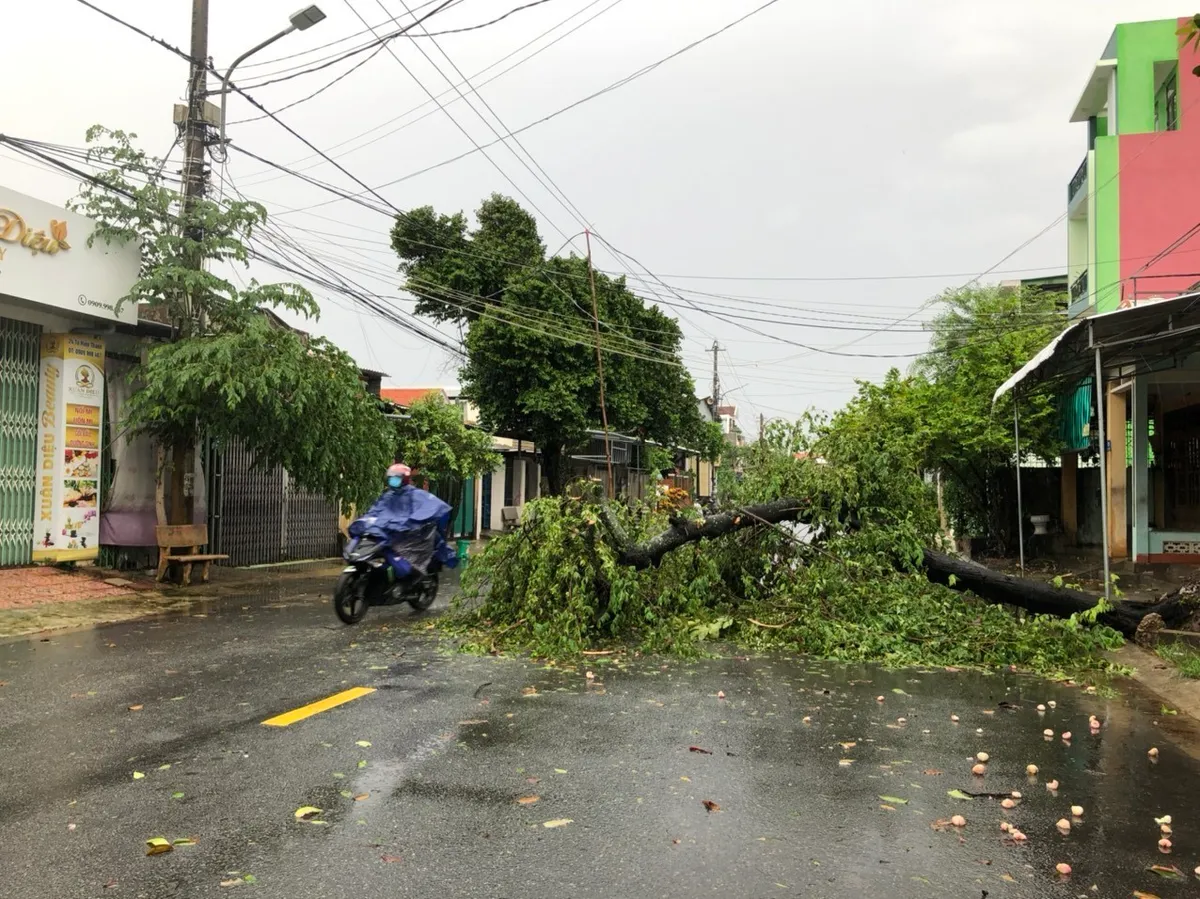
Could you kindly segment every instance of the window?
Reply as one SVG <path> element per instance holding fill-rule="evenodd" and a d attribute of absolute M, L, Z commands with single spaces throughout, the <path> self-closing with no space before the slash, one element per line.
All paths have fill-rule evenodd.
<path fill-rule="evenodd" d="M 1178 91 L 1178 64 L 1171 65 L 1156 92 L 1154 106 L 1156 131 L 1177 131 L 1179 126 Z"/>

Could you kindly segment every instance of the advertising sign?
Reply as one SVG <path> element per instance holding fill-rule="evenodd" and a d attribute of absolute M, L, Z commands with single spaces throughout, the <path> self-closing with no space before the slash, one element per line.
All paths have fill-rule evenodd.
<path fill-rule="evenodd" d="M 140 248 L 136 243 L 107 245 L 101 239 L 87 245 L 96 224 L 88 218 L 0 186 L 0 294 L 90 317 L 133 324 L 137 323 L 137 306 L 133 303 L 120 303 L 137 281 L 141 259 Z"/>
<path fill-rule="evenodd" d="M 97 558 L 99 548 L 100 474 L 102 448 L 101 427 L 104 397 L 104 344 L 102 339 L 71 334 L 43 334 L 41 347 L 37 457 L 37 478 L 33 557 L 36 562 L 82 561 Z"/>

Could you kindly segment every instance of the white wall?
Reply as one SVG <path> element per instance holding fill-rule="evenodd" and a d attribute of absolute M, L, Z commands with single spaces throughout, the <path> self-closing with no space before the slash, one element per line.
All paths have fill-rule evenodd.
<path fill-rule="evenodd" d="M 502 511 L 504 504 L 505 470 L 503 463 L 492 475 L 491 484 L 491 494 L 490 521 L 484 523 L 491 531 L 499 531 L 503 530 Z"/>

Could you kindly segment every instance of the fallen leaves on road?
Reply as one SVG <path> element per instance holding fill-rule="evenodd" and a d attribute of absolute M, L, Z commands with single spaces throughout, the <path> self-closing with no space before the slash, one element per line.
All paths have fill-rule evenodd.
<path fill-rule="evenodd" d="M 364 740 L 358 740 L 355 745 L 361 748 L 368 748 L 372 746 L 371 742 Z"/>
<path fill-rule="evenodd" d="M 689 746 L 689 752 L 696 753 L 708 755 L 713 755 L 712 751 L 702 748 L 698 746 Z"/>
<path fill-rule="evenodd" d="M 843 750 L 848 750 L 853 748 L 857 746 L 857 742 L 849 741 L 851 742 L 843 742 L 839 744 Z"/>
<path fill-rule="evenodd" d="M 536 795 L 528 795 L 517 798 L 516 802 L 521 805 L 526 806 L 536 803 L 540 800 L 540 797 Z"/>
<path fill-rule="evenodd" d="M 361 760 L 357 763 L 357 767 L 360 769 L 367 767 L 367 760 Z"/>
<path fill-rule="evenodd" d="M 128 710 L 134 712 L 142 710 L 144 708 L 143 704 L 137 704 L 128 706 Z"/>
<path fill-rule="evenodd" d="M 888 804 L 881 804 L 879 809 L 887 811 L 894 812 L 897 810 L 894 806 Z"/>
<path fill-rule="evenodd" d="M 908 804 L 909 800 L 902 798 L 882 795 L 878 798 L 886 803 L 897 805 L 904 805 Z"/>
<path fill-rule="evenodd" d="M 554 770 L 556 774 L 564 775 L 568 773 L 567 769 L 555 768 Z"/>
<path fill-rule="evenodd" d="M 902 689 L 897 687 L 892 689 L 892 693 L 903 696 L 910 696 L 907 692 Z"/>
<path fill-rule="evenodd" d="M 848 767 L 852 765 L 855 760 L 850 758 L 844 758 L 839 760 L 839 767 Z"/>
<path fill-rule="evenodd" d="M 523 696 L 534 696 L 538 694 L 537 686 L 530 686 L 523 687 L 521 692 Z"/>
<path fill-rule="evenodd" d="M 1178 867 L 1155 864 L 1148 867 L 1148 870 L 1166 879 L 1184 879 L 1185 875 Z"/>
<path fill-rule="evenodd" d="M 134 771 L 131 777 L 135 780 L 139 780 L 145 778 L 145 773 L 138 771 Z"/>
<path fill-rule="evenodd" d="M 356 794 L 353 798 L 355 802 L 360 802 L 364 801 L 369 798 L 369 794 L 367 793 Z"/>
<path fill-rule="evenodd" d="M 191 838 L 180 838 L 172 841 L 172 845 L 177 846 L 188 846 L 195 845 L 196 843 L 195 839 Z"/>
<path fill-rule="evenodd" d="M 923 774 L 929 776 L 938 776 L 944 773 L 942 770 L 934 768 L 930 768 L 924 770 Z"/>
<path fill-rule="evenodd" d="M 181 800 L 186 796 L 182 791 L 173 793 L 171 798 L 177 800 Z"/>
<path fill-rule="evenodd" d="M 102 889 L 110 889 L 114 888 L 118 885 L 118 881 L 114 879 L 107 882 L 102 885 Z"/>
<path fill-rule="evenodd" d="M 304 806 L 297 809 L 294 813 L 294 817 L 298 820 L 308 821 L 313 819 L 322 812 L 322 809 L 311 806 Z"/>
<path fill-rule="evenodd" d="M 702 800 L 702 805 L 709 813 L 721 811 L 719 804 L 711 800 Z"/>
<path fill-rule="evenodd" d="M 1160 897 L 1156 894 L 1137 890 L 1133 890 L 1133 895 L 1134 899 L 1160 899 Z"/>
<path fill-rule="evenodd" d="M 1017 883 L 1017 879 L 1010 874 L 1006 873 L 1000 875 L 1000 879 L 1006 882 L 1011 883 Z"/>
<path fill-rule="evenodd" d="M 402 857 L 388 854 L 381 855 L 381 861 L 384 863 L 397 863 L 402 861 Z"/>
<path fill-rule="evenodd" d="M 958 789 L 948 790 L 947 795 L 954 799 L 965 801 L 973 801 L 973 797 Z"/>
<path fill-rule="evenodd" d="M 171 843 L 164 838 L 159 837 L 146 840 L 147 849 L 146 856 L 152 856 L 170 852 L 174 849 Z"/>
<path fill-rule="evenodd" d="M 543 827 L 550 829 L 559 828 L 573 823 L 573 819 L 565 818 L 561 818 L 559 819 L 553 819 L 543 823 Z"/>

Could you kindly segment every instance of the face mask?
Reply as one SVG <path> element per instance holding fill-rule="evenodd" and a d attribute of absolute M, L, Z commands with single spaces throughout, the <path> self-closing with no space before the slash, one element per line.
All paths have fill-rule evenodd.
<path fill-rule="evenodd" d="M 387 479 L 388 486 L 392 488 L 397 488 L 401 487 L 402 483 L 402 477 L 394 476 Z"/>

